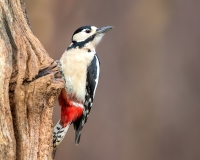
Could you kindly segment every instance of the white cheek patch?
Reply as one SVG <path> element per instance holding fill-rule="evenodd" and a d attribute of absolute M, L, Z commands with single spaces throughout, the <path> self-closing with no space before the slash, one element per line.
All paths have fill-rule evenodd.
<path fill-rule="evenodd" d="M 81 32 L 79 33 L 78 33 L 73 36 L 73 40 L 77 42 L 79 42 L 83 41 L 89 37 L 90 36 L 85 33 L 86 32 Z"/>
<path fill-rule="evenodd" d="M 83 29 L 83 31 L 78 33 L 73 36 L 73 40 L 77 42 L 85 41 L 85 40 L 94 34 L 94 33 L 92 30 L 91 33 L 86 33 Z"/>

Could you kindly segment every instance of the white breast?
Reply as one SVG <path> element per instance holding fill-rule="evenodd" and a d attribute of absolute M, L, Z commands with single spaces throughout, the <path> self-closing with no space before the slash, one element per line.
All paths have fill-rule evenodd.
<path fill-rule="evenodd" d="M 65 86 L 67 93 L 68 94 L 75 94 L 76 98 L 79 100 L 84 102 L 85 100 L 86 88 L 87 68 L 94 56 L 95 52 L 87 52 L 87 50 L 79 49 L 72 49 L 70 50 L 65 52 L 62 56 L 60 60 L 62 66 L 62 70 L 65 78 L 66 83 Z"/>

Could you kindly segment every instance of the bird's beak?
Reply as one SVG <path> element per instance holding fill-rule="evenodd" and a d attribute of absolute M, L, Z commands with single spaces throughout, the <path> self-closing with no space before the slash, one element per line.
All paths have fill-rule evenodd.
<path fill-rule="evenodd" d="M 106 27 L 98 28 L 97 30 L 97 34 L 103 34 L 110 30 L 111 29 L 115 27 L 113 26 L 104 26 Z"/>

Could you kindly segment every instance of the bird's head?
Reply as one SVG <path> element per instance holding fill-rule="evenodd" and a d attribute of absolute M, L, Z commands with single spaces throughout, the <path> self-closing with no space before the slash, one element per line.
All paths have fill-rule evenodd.
<path fill-rule="evenodd" d="M 84 26 L 82 27 L 81 27 L 76 30 L 72 36 L 72 45 L 71 43 L 70 47 L 74 46 L 75 47 L 79 46 L 77 47 L 81 48 L 87 46 L 89 46 L 95 48 L 101 40 L 105 33 L 114 27 L 112 26 L 107 26 L 100 28 L 98 28 L 94 26 Z"/>

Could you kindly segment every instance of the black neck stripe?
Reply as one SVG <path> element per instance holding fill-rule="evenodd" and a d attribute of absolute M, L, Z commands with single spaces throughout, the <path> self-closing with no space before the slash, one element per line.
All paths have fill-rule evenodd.
<path fill-rule="evenodd" d="M 94 40 L 94 39 L 96 35 L 97 34 L 95 34 L 91 36 L 85 40 L 80 42 L 72 41 L 73 44 L 67 48 L 67 50 L 71 50 L 70 49 L 78 47 L 79 48 L 83 48 L 85 45 L 86 44 Z"/>

